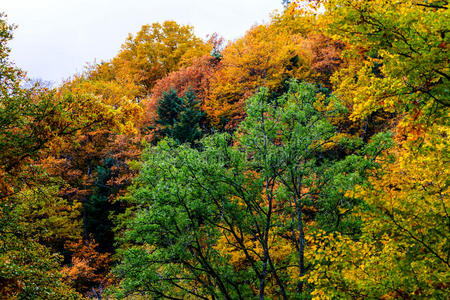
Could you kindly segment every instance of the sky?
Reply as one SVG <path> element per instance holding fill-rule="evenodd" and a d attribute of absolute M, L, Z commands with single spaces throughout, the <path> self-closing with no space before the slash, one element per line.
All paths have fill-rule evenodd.
<path fill-rule="evenodd" d="M 142 25 L 169 20 L 193 26 L 196 35 L 205 39 L 207 35 L 216 32 L 228 40 L 233 40 L 242 36 L 253 25 L 269 21 L 272 11 L 282 9 L 282 0 L 90 0 L 0 0 L 0 12 L 7 13 L 7 22 L 19 26 L 13 33 L 14 37 L 9 44 L 12 59 L 18 67 L 27 72 L 29 78 L 41 80 L 57 84 L 75 74 L 82 72 L 85 64 L 111 59 L 116 55 L 129 33 L 137 33 Z"/>

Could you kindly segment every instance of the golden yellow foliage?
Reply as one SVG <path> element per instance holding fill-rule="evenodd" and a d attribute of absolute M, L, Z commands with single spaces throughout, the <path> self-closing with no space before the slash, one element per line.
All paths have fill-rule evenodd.
<path fill-rule="evenodd" d="M 449 220 L 448 209 L 450 202 L 448 190 L 449 166 L 449 145 L 448 138 L 449 130 L 447 126 L 434 125 L 422 137 L 423 144 L 419 147 L 407 140 L 389 153 L 396 158 L 394 162 L 384 162 L 381 175 L 373 176 L 370 181 L 370 186 L 361 186 L 353 195 L 363 198 L 371 209 L 360 211 L 360 216 L 364 222 L 362 237 L 358 240 L 338 234 L 322 234 L 309 241 L 315 245 L 308 250 L 308 257 L 316 261 L 316 265 L 308 278 L 308 282 L 313 283 L 316 289 L 314 294 L 317 299 L 322 299 L 322 295 L 347 298 L 380 298 L 387 299 L 411 297 L 440 298 L 448 294 L 450 274 L 449 265 Z"/>
<path fill-rule="evenodd" d="M 309 53 L 304 45 L 305 38 L 300 34 L 294 34 L 276 25 L 258 25 L 249 30 L 244 37 L 227 46 L 223 52 L 222 64 L 211 84 L 211 91 L 206 103 L 206 109 L 209 116 L 215 125 L 228 123 L 229 127 L 234 127 L 243 116 L 243 108 L 245 99 L 252 95 L 258 87 L 265 86 L 272 90 L 279 88 L 286 79 L 291 78 L 306 79 L 311 77 Z"/>

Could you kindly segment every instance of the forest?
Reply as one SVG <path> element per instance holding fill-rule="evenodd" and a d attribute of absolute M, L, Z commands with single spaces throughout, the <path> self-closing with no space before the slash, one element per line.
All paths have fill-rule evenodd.
<path fill-rule="evenodd" d="M 0 299 L 448 299 L 450 292 L 449 108 L 450 104 L 449 66 L 450 30 L 448 0 L 334 0 L 284 1 L 283 11 L 275 11 L 265 23 L 250 27 L 242 37 L 227 42 L 216 32 L 204 40 L 195 35 L 192 27 L 172 21 L 143 25 L 139 32 L 130 34 L 115 57 L 100 63 L 93 63 L 55 88 L 32 80 L 11 61 L 9 44 L 17 24 L 9 23 L 6 12 L 0 13 Z"/>

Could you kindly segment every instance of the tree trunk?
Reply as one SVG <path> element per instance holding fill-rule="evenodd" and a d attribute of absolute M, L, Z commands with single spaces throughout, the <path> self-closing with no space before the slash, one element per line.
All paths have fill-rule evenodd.
<path fill-rule="evenodd" d="M 83 221 L 84 235 L 84 239 L 87 240 L 89 239 L 87 228 L 87 219 L 86 208 L 86 204 L 88 200 L 88 196 L 87 193 L 84 197 L 83 206 Z M 87 176 L 88 178 L 91 174 L 91 167 L 90 162 L 88 162 L 87 167 Z M 84 188 L 86 191 L 87 187 L 86 184 L 85 184 Z"/>
<path fill-rule="evenodd" d="M 300 206 L 300 203 L 297 203 L 296 208 L 297 212 L 298 224 L 298 229 L 299 235 L 298 239 L 299 251 L 299 260 L 298 264 L 299 270 L 299 276 L 302 277 L 305 275 L 304 259 L 305 239 L 304 230 L 302 220 L 302 210 Z M 303 280 L 299 279 L 297 286 L 297 289 L 298 293 L 301 293 L 303 289 Z"/>

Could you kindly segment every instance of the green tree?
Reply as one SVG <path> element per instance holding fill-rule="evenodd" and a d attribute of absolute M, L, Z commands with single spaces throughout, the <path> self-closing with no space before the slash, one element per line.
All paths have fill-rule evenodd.
<path fill-rule="evenodd" d="M 120 163 L 113 158 L 106 158 L 101 165 L 97 166 L 97 178 L 94 184 L 95 187 L 93 193 L 86 202 L 84 208 L 86 216 L 86 234 L 92 234 L 95 240 L 99 245 L 99 250 L 102 252 L 113 252 L 114 237 L 112 220 L 111 222 L 110 215 L 119 213 L 120 209 L 119 203 L 112 203 L 111 197 L 117 194 L 119 188 L 112 184 L 111 183 L 114 175 L 112 169 Z"/>
<path fill-rule="evenodd" d="M 135 205 L 130 218 L 124 223 L 122 260 L 115 273 L 122 279 L 119 295 L 128 295 L 138 291 L 154 296 L 180 298 L 187 294 L 202 298 L 244 299 L 257 296 L 261 299 L 267 296 L 286 299 L 299 296 L 304 291 L 302 277 L 307 272 L 304 258 L 307 221 L 315 217 L 306 208 L 312 207 L 317 211 L 319 223 L 335 220 L 328 230 L 346 230 L 355 226 L 341 210 L 351 210 L 358 203 L 356 198 L 344 197 L 345 191 L 362 181 L 366 170 L 374 166 L 373 160 L 367 158 L 376 156 L 385 145 L 379 141 L 363 148 L 360 142 L 335 138 L 336 130 L 327 119 L 337 113 L 339 106 L 332 97 L 326 98 L 316 92 L 313 85 L 291 81 L 288 93 L 271 101 L 267 88 L 248 100 L 247 117 L 232 140 L 228 134 L 216 134 L 201 140 L 201 151 L 185 145 L 179 146 L 172 140 L 163 140 L 157 147 L 146 149 L 140 174 L 126 199 Z M 340 155 L 331 155 L 338 145 L 347 151 Z"/>
<path fill-rule="evenodd" d="M 195 141 L 202 137 L 202 132 L 201 125 L 205 115 L 200 109 L 200 103 L 196 98 L 195 94 L 190 90 L 185 93 L 183 97 L 179 97 L 176 90 L 171 89 L 167 92 L 164 92 L 162 96 L 159 100 L 158 110 L 157 108 L 158 118 L 155 122 L 158 126 L 156 131 L 157 141 L 164 137 L 168 137 L 173 139 L 180 144 L 187 143 L 194 145 Z"/>
<path fill-rule="evenodd" d="M 304 260 L 306 221 L 311 218 L 305 208 L 312 206 L 317 210 L 315 219 L 320 225 L 328 230 L 353 231 L 358 230 L 357 221 L 347 217 L 342 211 L 350 211 L 359 203 L 359 199 L 345 197 L 344 192 L 352 189 L 354 185 L 363 181 L 366 171 L 376 166 L 374 159 L 385 147 L 389 146 L 389 134 L 383 134 L 374 139 L 373 143 L 363 146 L 359 139 L 339 138 L 336 128 L 329 122 L 333 117 L 337 117 L 342 109 L 336 98 L 332 97 L 325 98 L 322 93 L 316 93 L 313 85 L 298 82 L 290 81 L 289 91 L 270 104 L 267 90 L 248 101 L 247 116 L 239 130 L 240 142 L 245 148 L 246 152 L 251 153 L 261 172 L 270 178 L 274 178 L 284 188 L 286 195 L 286 211 L 290 216 L 290 221 L 285 224 L 297 252 L 296 261 L 300 278 L 306 274 L 306 265 Z M 303 283 L 301 279 L 297 283 L 297 293 L 303 292 Z"/>

